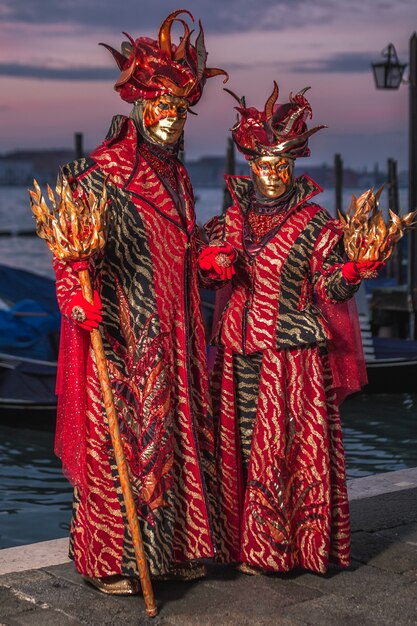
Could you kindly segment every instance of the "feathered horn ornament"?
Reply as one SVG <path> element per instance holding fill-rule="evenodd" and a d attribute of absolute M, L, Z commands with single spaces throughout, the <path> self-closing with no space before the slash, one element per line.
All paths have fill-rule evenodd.
<path fill-rule="evenodd" d="M 115 84 L 115 88 L 126 101 L 132 103 L 141 98 L 154 98 L 164 93 L 187 98 L 192 106 L 199 100 L 207 79 L 222 74 L 226 83 L 228 77 L 227 72 L 219 68 L 210 68 L 206 66 L 207 56 L 202 25 L 199 21 L 199 31 L 193 45 L 191 38 L 193 32 L 183 17 L 195 22 L 193 15 L 185 9 L 179 9 L 169 14 L 161 24 L 156 41 L 145 36 L 135 40 L 126 32 L 127 41 L 122 42 L 120 51 L 105 43 L 101 43 L 112 55 L 120 71 L 120 75 Z M 171 30 L 175 21 L 182 25 L 183 32 L 178 45 L 172 42 Z"/>
<path fill-rule="evenodd" d="M 295 95 L 291 92 L 289 95 L 288 112 L 283 116 L 282 109 L 278 108 L 274 113 L 274 107 L 278 99 L 279 91 L 276 81 L 274 81 L 274 87 L 272 93 L 265 103 L 264 111 L 266 122 L 267 133 L 275 139 L 271 142 L 273 146 L 259 142 L 255 142 L 256 150 L 262 154 L 274 154 L 279 155 L 287 152 L 299 157 L 306 147 L 309 137 L 327 126 L 325 125 L 320 125 L 307 130 L 305 123 L 306 119 L 312 117 L 311 107 L 304 95 L 311 87 L 305 87 Z M 301 128 L 305 128 L 304 132 Z"/>
<path fill-rule="evenodd" d="M 396 244 L 407 231 L 415 227 L 417 223 L 417 211 L 410 212 L 401 217 L 389 209 L 390 218 L 386 224 L 381 211 L 378 207 L 383 185 L 374 193 L 372 188 L 365 192 L 358 199 L 354 194 L 345 218 L 339 210 L 338 215 L 344 231 L 344 245 L 347 256 L 351 261 L 387 261 L 391 256 Z"/>
<path fill-rule="evenodd" d="M 240 104 L 236 109 L 240 116 L 231 130 L 233 139 L 238 149 L 248 158 L 254 158 L 265 155 L 286 156 L 293 158 L 309 156 L 308 141 L 309 137 L 327 126 L 320 125 L 307 130 L 306 120 L 312 116 L 311 107 L 304 95 L 309 86 L 294 95 L 290 93 L 288 103 L 277 104 L 279 89 L 276 81 L 274 81 L 272 94 L 267 98 L 263 110 L 259 110 L 254 107 L 246 107 L 245 99 L 239 97 L 229 89 L 223 88 Z"/>

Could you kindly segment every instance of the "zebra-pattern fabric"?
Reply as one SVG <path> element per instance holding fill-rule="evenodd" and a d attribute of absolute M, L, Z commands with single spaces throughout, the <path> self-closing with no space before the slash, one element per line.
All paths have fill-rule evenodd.
<path fill-rule="evenodd" d="M 301 177 L 295 181 L 296 190 L 283 222 L 254 258 L 246 254 L 242 235 L 245 217 L 251 195 L 252 182 L 247 178 L 230 177 L 229 182 L 233 195 L 240 201 L 228 209 L 221 221 L 223 238 L 236 248 L 238 253 L 233 280 L 233 294 L 218 327 L 215 341 L 242 354 L 247 354 L 269 348 L 290 348 L 319 344 L 325 345 L 330 335 L 325 321 L 315 303 L 315 298 L 319 297 L 330 302 L 343 301 L 353 296 L 359 286 L 346 284 L 341 273 L 343 258 L 338 249 L 342 232 L 336 221 L 332 219 L 324 209 L 306 201 L 320 190 L 308 177 Z M 213 220 L 207 229 L 212 232 L 217 231 Z"/>
<path fill-rule="evenodd" d="M 235 353 L 233 356 L 233 363 L 234 383 L 236 391 L 236 408 L 239 433 L 243 474 L 244 481 L 246 482 L 251 450 L 252 438 L 254 425 L 256 418 L 258 397 L 257 390 L 259 382 L 262 359 L 262 353 L 254 353 L 245 357 Z"/>
<path fill-rule="evenodd" d="M 231 293 L 213 337 L 218 349 L 211 384 L 216 431 L 218 472 L 221 477 L 219 500 L 222 535 L 220 557 L 225 561 L 243 562 L 270 571 L 287 571 L 297 566 L 323 573 L 332 559 L 341 566 L 348 566 L 350 544 L 349 515 L 340 419 L 326 347 L 329 334 L 327 324 L 316 305 L 318 298 L 330 303 L 344 301 L 353 295 L 357 287 L 346 285 L 340 271 L 343 258 L 338 248 L 342 233 L 336 221 L 331 219 L 325 210 L 308 201 L 321 189 L 307 177 L 297 178 L 291 204 L 281 225 L 270 233 L 255 258 L 246 253 L 243 237 L 245 217 L 250 208 L 252 184 L 249 178 L 231 177 L 228 183 L 235 203 L 221 217 L 212 219 L 205 227 L 209 239 L 222 239 L 233 245 L 237 251 L 236 273 L 229 288 Z"/>
<path fill-rule="evenodd" d="M 175 196 L 161 174 L 147 161 L 132 120 L 118 115 L 114 120 L 106 141 L 93 152 L 91 158 L 78 160 L 64 168 L 65 175 L 79 191 L 99 193 L 106 179 L 109 199 L 109 229 L 104 253 L 91 270 L 95 287 L 99 290 L 103 306 L 102 334 L 120 428 L 150 569 L 152 575 L 165 575 L 178 562 L 213 556 L 215 542 L 212 519 L 216 507 L 214 449 L 211 412 L 209 408 L 205 358 L 205 339 L 200 307 L 196 261 L 198 243 L 192 192 L 188 177 L 183 167 L 175 157 L 169 156 L 179 187 L 182 200 Z M 73 521 L 71 527 L 71 554 L 80 573 L 90 577 L 101 577 L 115 574 L 138 575 L 117 472 L 109 437 L 93 355 L 90 351 L 87 363 L 87 485 L 75 490 Z M 62 302 L 77 285 L 71 266 L 58 262 L 57 296 Z"/>
<path fill-rule="evenodd" d="M 218 423 L 217 433 L 219 474 L 222 478 L 219 495 L 223 536 L 219 558 L 226 562 L 242 562 L 270 571 L 287 571 L 298 566 L 321 573 L 325 572 L 330 560 L 345 568 L 349 563 L 350 541 L 349 511 L 345 477 L 344 455 L 339 414 L 332 385 L 332 379 L 327 357 L 316 347 L 287 350 L 265 350 L 262 354 L 244 356 L 234 354 L 228 349 L 221 348 L 212 381 L 215 412 Z"/>

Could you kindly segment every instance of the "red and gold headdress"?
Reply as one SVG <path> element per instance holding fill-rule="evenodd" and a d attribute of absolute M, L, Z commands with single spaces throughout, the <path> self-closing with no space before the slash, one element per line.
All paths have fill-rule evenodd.
<path fill-rule="evenodd" d="M 229 77 L 224 70 L 206 67 L 207 54 L 204 41 L 204 32 L 199 21 L 200 30 L 195 42 L 191 45 L 191 36 L 193 32 L 185 21 L 177 16 L 185 12 L 194 21 L 192 14 L 184 8 L 171 13 L 164 21 L 160 28 L 157 41 L 144 36 L 135 40 L 129 35 L 125 33 L 129 40 L 122 43 L 120 52 L 106 44 L 99 44 L 106 47 L 112 54 L 121 72 L 120 76 L 115 85 L 115 89 L 119 92 L 122 99 L 132 104 L 139 99 L 151 99 L 167 93 L 176 96 L 186 98 L 192 106 L 200 99 L 206 79 L 221 74 L 225 75 L 224 83 Z M 180 22 L 185 30 L 178 46 L 171 42 L 171 28 L 174 21 Z"/>
<path fill-rule="evenodd" d="M 282 104 L 276 104 L 279 93 L 277 84 L 274 80 L 274 88 L 262 112 L 253 107 L 246 108 L 245 98 L 238 98 L 231 90 L 226 89 L 241 105 L 235 108 L 241 116 L 232 129 L 233 139 L 239 151 L 244 154 L 247 159 L 263 156 L 285 156 L 293 159 L 310 155 L 308 140 L 310 136 L 326 126 L 321 125 L 307 130 L 306 119 L 312 117 L 311 107 L 304 95 L 308 87 L 294 95 L 290 93 L 289 102 Z"/>

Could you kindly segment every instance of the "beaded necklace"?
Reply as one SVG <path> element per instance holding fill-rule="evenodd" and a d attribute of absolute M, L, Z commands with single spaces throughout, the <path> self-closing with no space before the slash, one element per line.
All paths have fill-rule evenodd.
<path fill-rule="evenodd" d="M 178 194 L 179 190 L 175 160 L 175 154 L 144 141 L 141 145 L 141 151 L 146 159 L 162 180 L 166 180 L 171 188 Z"/>
<path fill-rule="evenodd" d="M 290 198 L 293 192 L 292 188 L 288 193 L 274 201 L 268 201 L 256 196 L 255 192 L 252 192 L 251 203 L 251 207 L 247 215 L 247 219 L 250 230 L 251 237 L 254 243 L 258 243 L 272 230 L 280 226 L 285 219 Z"/>
<path fill-rule="evenodd" d="M 247 218 L 250 227 L 252 238 L 255 242 L 259 241 L 269 232 L 281 224 L 285 217 L 286 213 L 285 210 L 273 215 L 267 214 L 259 214 L 252 210 L 251 210 Z"/>

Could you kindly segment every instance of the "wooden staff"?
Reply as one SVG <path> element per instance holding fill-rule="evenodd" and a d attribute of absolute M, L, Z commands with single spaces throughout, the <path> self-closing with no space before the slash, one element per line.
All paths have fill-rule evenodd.
<path fill-rule="evenodd" d="M 54 209 L 50 211 L 43 197 L 38 184 L 34 181 L 35 192 L 30 190 L 31 207 L 36 219 L 36 230 L 38 235 L 45 240 L 50 250 L 60 259 L 76 261 L 84 261 L 101 250 L 105 245 L 107 197 L 105 183 L 99 201 L 91 192 L 87 198 L 74 198 L 68 182 L 64 178 L 58 183 L 56 191 L 60 200 L 57 204 L 53 191 L 48 185 L 48 196 Z M 93 329 L 90 334 L 96 361 L 97 369 L 105 407 L 110 435 L 125 505 L 127 518 L 131 535 L 147 614 L 151 617 L 156 616 L 158 611 L 155 602 L 134 499 L 118 423 L 102 339 L 99 329 Z M 79 269 L 78 274 L 83 296 L 88 302 L 93 303 L 93 292 L 88 269 Z"/>

